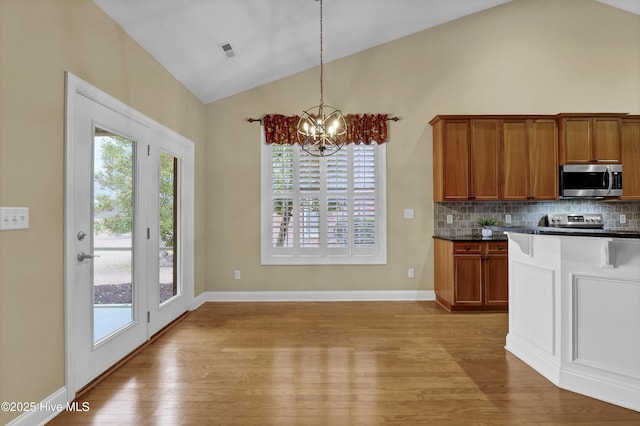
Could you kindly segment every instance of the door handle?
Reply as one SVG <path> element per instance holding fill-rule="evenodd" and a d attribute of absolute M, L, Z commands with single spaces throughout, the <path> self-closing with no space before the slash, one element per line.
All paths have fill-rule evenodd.
<path fill-rule="evenodd" d="M 81 252 L 77 254 L 77 260 L 80 262 L 84 261 L 86 259 L 92 259 L 96 257 L 101 257 L 98 255 L 93 255 L 87 254 L 83 252 Z"/>

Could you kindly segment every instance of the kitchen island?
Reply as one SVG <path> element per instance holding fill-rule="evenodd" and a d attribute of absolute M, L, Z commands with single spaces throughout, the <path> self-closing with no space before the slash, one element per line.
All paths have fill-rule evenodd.
<path fill-rule="evenodd" d="M 492 227 L 508 234 L 509 244 L 509 329 L 505 348 L 559 387 L 634 410 L 640 411 L 640 231 L 571 230 L 545 227 L 519 228 Z"/>

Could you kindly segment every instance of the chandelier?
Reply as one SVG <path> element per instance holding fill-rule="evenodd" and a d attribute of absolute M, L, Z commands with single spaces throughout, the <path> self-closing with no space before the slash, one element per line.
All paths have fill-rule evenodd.
<path fill-rule="evenodd" d="M 334 154 L 342 148 L 346 141 L 346 122 L 340 111 L 334 108 L 324 104 L 323 89 L 323 0 L 319 0 L 320 4 L 320 104 L 303 111 L 297 125 L 297 139 L 302 149 L 311 155 L 320 157 Z"/>

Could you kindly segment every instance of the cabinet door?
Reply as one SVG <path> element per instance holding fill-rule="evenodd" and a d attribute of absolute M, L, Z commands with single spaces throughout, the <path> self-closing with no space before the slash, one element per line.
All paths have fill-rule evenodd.
<path fill-rule="evenodd" d="M 471 121 L 471 199 L 480 200 L 495 200 L 499 199 L 499 188 L 501 164 L 500 157 L 500 149 L 499 120 L 490 120 L 480 119 Z"/>
<path fill-rule="evenodd" d="M 640 118 L 635 119 L 623 120 L 622 125 L 621 138 L 621 142 L 623 173 L 623 195 L 621 198 L 627 200 L 640 200 Z"/>
<path fill-rule="evenodd" d="M 482 305 L 482 255 L 459 255 L 454 257 L 454 303 L 461 305 Z"/>
<path fill-rule="evenodd" d="M 530 192 L 529 171 L 529 155 L 527 135 L 527 123 L 525 119 L 521 121 L 504 121 L 502 128 L 502 137 L 503 141 L 502 154 L 503 152 L 502 161 L 503 168 L 502 179 L 502 198 L 506 200 L 525 200 L 529 199 Z"/>
<path fill-rule="evenodd" d="M 497 305 L 508 305 L 508 256 L 504 255 L 488 255 L 484 261 L 484 302 L 486 306 Z"/>
<path fill-rule="evenodd" d="M 608 118 L 594 117 L 592 125 L 592 141 L 593 159 L 600 163 L 620 163 L 620 130 L 621 120 L 618 118 Z"/>
<path fill-rule="evenodd" d="M 564 161 L 567 163 L 588 163 L 593 161 L 591 142 L 591 118 L 567 118 L 563 119 L 564 123 L 563 130 L 563 139 Z"/>
<path fill-rule="evenodd" d="M 469 148 L 469 123 L 466 119 L 461 121 L 448 121 L 444 124 L 443 139 L 443 184 L 444 182 L 443 197 L 444 200 L 467 200 L 470 192 L 469 185 L 469 159 L 470 155 Z"/>
<path fill-rule="evenodd" d="M 530 189 L 528 194 L 532 199 L 541 200 L 554 200 L 558 198 L 558 162 L 557 158 L 558 146 L 558 139 L 557 122 L 554 120 L 532 120 L 530 127 L 529 152 Z"/>

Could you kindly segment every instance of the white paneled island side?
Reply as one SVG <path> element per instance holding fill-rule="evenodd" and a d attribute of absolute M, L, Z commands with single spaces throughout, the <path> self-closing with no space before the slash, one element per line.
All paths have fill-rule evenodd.
<path fill-rule="evenodd" d="M 640 412 L 640 233 L 590 232 L 564 232 L 547 228 L 493 228 L 507 233 L 509 238 L 509 329 L 505 348 L 559 387 Z"/>

